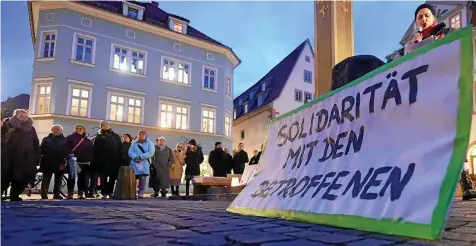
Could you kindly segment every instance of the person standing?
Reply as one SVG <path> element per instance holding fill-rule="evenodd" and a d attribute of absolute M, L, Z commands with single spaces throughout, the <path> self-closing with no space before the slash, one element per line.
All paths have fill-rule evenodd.
<path fill-rule="evenodd" d="M 108 122 L 103 120 L 100 124 L 101 128 L 95 138 L 93 148 L 93 159 L 97 169 L 100 177 L 101 191 L 103 198 L 107 198 L 112 196 L 114 189 L 115 183 L 117 176 L 121 163 L 122 146 L 122 142 L 120 136 L 113 131 L 110 126 Z"/>
<path fill-rule="evenodd" d="M 138 191 L 137 198 L 142 199 L 145 191 L 146 185 L 146 178 L 150 175 L 150 171 L 151 159 L 154 156 L 155 150 L 154 144 L 148 139 L 145 130 L 139 131 L 137 139 L 133 141 L 128 151 L 128 155 L 131 159 L 130 166 L 134 171 L 136 182 L 136 187 L 138 187 Z"/>
<path fill-rule="evenodd" d="M 243 174 L 245 166 L 245 164 L 249 162 L 249 160 L 247 152 L 243 150 L 244 146 L 244 144 L 243 143 L 239 143 L 238 148 L 233 157 L 234 164 L 233 169 L 234 174 Z"/>
<path fill-rule="evenodd" d="M 224 152 L 225 152 L 227 157 L 226 162 L 226 172 L 227 174 L 231 174 L 233 169 L 233 158 L 229 152 L 230 151 L 226 148 L 224 148 Z"/>
<path fill-rule="evenodd" d="M 227 154 L 223 151 L 221 142 L 216 142 L 215 145 L 215 149 L 210 152 L 208 162 L 212 168 L 213 170 L 213 176 L 216 177 L 227 177 L 226 167 L 227 163 Z"/>
<path fill-rule="evenodd" d="M 250 160 L 249 165 L 254 165 L 258 164 L 259 160 L 258 152 L 259 151 L 255 150 L 254 149 L 253 156 Z"/>
<path fill-rule="evenodd" d="M 129 157 L 128 152 L 132 142 L 132 137 L 130 134 L 126 133 L 127 134 L 123 134 L 122 139 L 122 149 L 121 162 L 121 166 L 129 166 L 131 162 L 131 158 Z"/>
<path fill-rule="evenodd" d="M 199 176 L 200 174 L 200 164 L 203 162 L 204 158 L 203 153 L 200 146 L 197 146 L 195 139 L 191 139 L 188 144 L 189 144 L 189 147 L 186 152 L 185 158 L 186 170 L 185 168 L 186 182 L 186 196 L 189 196 L 189 192 L 190 182 L 195 176 Z"/>
<path fill-rule="evenodd" d="M 160 191 L 161 197 L 166 197 L 167 191 L 168 186 L 169 188 L 170 182 L 170 171 L 169 169 L 173 166 L 174 158 L 172 150 L 166 145 L 166 138 L 162 136 L 158 138 L 158 144 L 155 148 L 155 152 L 153 162 L 155 168 L 156 174 L 155 172 L 154 192 L 153 196 L 156 197 L 158 196 L 158 191 Z"/>
<path fill-rule="evenodd" d="M 66 172 L 66 165 L 65 158 L 69 155 L 66 146 L 66 139 L 63 134 L 63 127 L 60 125 L 53 125 L 51 128 L 51 133 L 47 136 L 43 138 L 40 147 L 40 152 L 41 158 L 40 167 L 39 171 L 43 173 L 43 177 L 41 185 L 41 199 L 48 199 L 48 191 L 53 174 L 54 176 L 53 200 L 54 199 L 60 200 L 64 198 L 61 195 L 61 187 L 63 174 Z"/>
<path fill-rule="evenodd" d="M 77 174 L 78 199 L 85 199 L 85 197 L 90 197 L 94 195 L 88 193 L 88 189 L 89 181 L 91 177 L 91 167 L 90 163 L 93 152 L 93 146 L 91 141 L 86 137 L 87 131 L 85 126 L 81 124 L 77 124 L 75 127 L 74 132 L 66 138 L 66 145 L 70 154 L 72 153 L 76 159 L 79 167 L 81 171 Z M 67 187 L 68 185 L 68 200 L 73 198 L 75 182 L 75 176 L 68 177 Z"/>
<path fill-rule="evenodd" d="M 181 183 L 184 167 L 183 167 L 185 163 L 184 161 L 185 157 L 185 145 L 182 143 L 178 143 L 176 147 L 173 151 L 174 161 L 172 166 L 170 169 L 170 184 L 172 195 L 180 196 L 179 188 Z"/>
<path fill-rule="evenodd" d="M 2 149 L 2 155 L 5 155 L 2 165 L 7 172 L 4 177 L 2 172 L 2 179 L 7 178 L 1 182 L 11 183 L 10 200 L 13 201 L 22 201 L 20 195 L 31 181 L 33 181 L 37 172 L 37 166 L 39 162 L 39 140 L 31 118 L 29 116 L 27 111 L 22 109 L 18 109 L 13 112 L 13 115 L 6 124 L 8 124 L 9 132 L 9 136 L 7 141 Z"/>

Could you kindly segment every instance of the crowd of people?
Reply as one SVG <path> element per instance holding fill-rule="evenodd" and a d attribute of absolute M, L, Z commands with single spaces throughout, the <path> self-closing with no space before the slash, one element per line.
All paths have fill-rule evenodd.
<path fill-rule="evenodd" d="M 10 187 L 10 201 L 21 201 L 20 196 L 28 185 L 34 181 L 38 172 L 42 172 L 41 199 L 48 199 L 49 186 L 52 178 L 54 183 L 53 190 L 53 199 L 64 199 L 61 195 L 61 187 L 63 175 L 67 174 L 67 199 L 73 199 L 74 189 L 77 184 L 77 199 L 94 198 L 98 189 L 104 199 L 112 198 L 118 173 L 121 166 L 128 166 L 132 168 L 135 175 L 137 187 L 137 198 L 143 198 L 146 187 L 147 177 L 149 177 L 148 187 L 154 190 L 152 197 L 166 197 L 170 187 L 172 195 L 180 195 L 179 189 L 185 168 L 185 192 L 188 197 L 191 180 L 196 176 L 200 176 L 200 166 L 205 159 L 201 148 L 193 138 L 187 143 L 178 143 L 174 148 L 168 147 L 166 137 L 160 137 L 153 142 L 149 139 L 145 130 L 140 130 L 135 138 L 126 132 L 122 137 L 115 133 L 107 121 L 101 121 L 98 133 L 89 140 L 86 127 L 81 124 L 77 124 L 70 135 L 65 137 L 62 125 L 52 125 L 50 134 L 39 141 L 33 122 L 26 110 L 16 109 L 12 116 L 1 121 L 1 142 L 2 152 L 1 181 L 2 196 Z M 241 142 L 236 150 L 231 155 L 227 148 L 223 148 L 221 142 L 216 142 L 214 150 L 210 152 L 208 162 L 213 170 L 213 177 L 226 177 L 228 173 L 242 174 L 246 164 L 253 165 L 258 163 L 261 153 L 256 150 L 250 161 L 247 152 L 243 150 L 244 146 Z"/>

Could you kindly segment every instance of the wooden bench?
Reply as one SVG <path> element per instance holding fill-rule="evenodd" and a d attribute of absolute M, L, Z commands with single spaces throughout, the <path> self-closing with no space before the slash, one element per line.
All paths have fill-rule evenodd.
<path fill-rule="evenodd" d="M 219 188 L 230 187 L 231 189 L 232 178 L 235 177 L 241 177 L 241 175 L 228 175 L 228 177 L 210 177 L 196 176 L 192 181 L 193 186 L 194 184 L 193 195 L 198 195 L 207 194 L 209 193 L 209 189 Z"/>

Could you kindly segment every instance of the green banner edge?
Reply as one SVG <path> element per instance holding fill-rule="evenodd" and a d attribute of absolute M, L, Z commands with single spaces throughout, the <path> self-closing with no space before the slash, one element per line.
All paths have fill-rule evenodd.
<path fill-rule="evenodd" d="M 443 45 L 448 44 L 457 40 L 461 40 L 461 61 L 460 76 L 458 82 L 460 102 L 458 107 L 457 122 L 457 133 L 453 145 L 453 151 L 445 178 L 440 189 L 440 196 L 432 216 L 432 220 L 430 225 L 402 221 L 402 219 L 392 219 L 384 218 L 379 220 L 362 216 L 319 214 L 310 212 L 270 209 L 254 209 L 238 207 L 234 207 L 232 203 L 226 210 L 227 212 L 264 217 L 271 217 L 304 222 L 327 225 L 358 230 L 426 239 L 438 239 L 445 226 L 446 216 L 454 195 L 458 178 L 461 171 L 465 156 L 471 128 L 471 122 L 473 106 L 473 52 L 472 31 L 473 27 L 469 25 L 443 38 L 418 49 L 365 75 L 358 79 L 340 88 L 325 94 L 268 122 L 265 140 L 271 125 L 297 112 L 326 99 L 347 88 L 352 87 L 377 75 L 428 52 Z M 244 193 L 245 189 L 240 192 L 237 198 Z"/>

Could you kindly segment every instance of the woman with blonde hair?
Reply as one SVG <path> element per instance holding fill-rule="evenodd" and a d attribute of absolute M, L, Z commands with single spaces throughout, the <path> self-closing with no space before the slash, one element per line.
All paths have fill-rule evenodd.
<path fill-rule="evenodd" d="M 171 168 L 170 169 L 170 185 L 172 193 L 172 195 L 180 195 L 179 188 L 179 187 L 181 183 L 185 162 L 184 163 L 185 155 L 185 150 L 186 152 L 185 145 L 182 143 L 178 143 L 173 151 L 173 164 Z"/>

